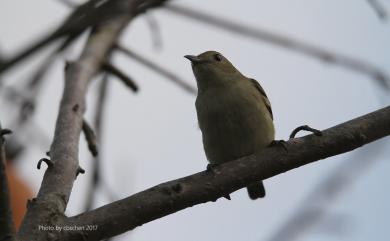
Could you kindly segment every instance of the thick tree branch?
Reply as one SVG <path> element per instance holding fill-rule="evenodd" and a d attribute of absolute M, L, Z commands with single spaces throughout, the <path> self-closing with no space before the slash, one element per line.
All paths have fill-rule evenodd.
<path fill-rule="evenodd" d="M 129 197 L 71 218 L 66 225 L 97 225 L 98 229 L 94 231 L 67 232 L 67 240 L 78 240 L 83 237 L 87 240 L 98 240 L 120 234 L 143 224 L 197 204 L 214 201 L 223 196 L 246 186 L 255 181 L 263 180 L 312 162 L 350 151 L 383 137 L 390 135 L 390 106 L 336 126 L 323 131 L 323 136 L 308 135 L 300 138 L 292 139 L 287 142 L 288 152 L 277 146 L 268 148 L 259 154 L 245 157 L 216 167 L 212 173 L 206 171 L 158 185 Z"/>
<path fill-rule="evenodd" d="M 88 85 L 90 81 L 100 69 L 114 45 L 118 40 L 120 34 L 132 18 L 145 11 L 150 7 L 155 7 L 165 2 L 165 0 L 151 0 L 147 1 L 129 0 L 110 0 L 103 3 L 111 4 L 104 14 L 104 23 L 97 21 L 100 25 L 94 28 L 79 59 L 75 62 L 68 65 L 65 72 L 65 86 L 57 120 L 54 137 L 51 147 L 50 154 L 53 164 L 46 171 L 37 197 L 28 203 L 28 209 L 19 232 L 18 233 L 20 240 L 36 241 L 41 240 L 61 240 L 63 234 L 54 230 L 45 230 L 44 227 L 52 227 L 61 223 L 64 219 L 64 214 L 74 182 L 79 169 L 78 158 L 78 146 L 82 125 L 83 115 L 85 108 L 85 97 Z M 85 26 L 90 26 L 89 24 L 97 24 L 87 17 Z M 100 17 L 96 11 L 93 13 L 89 13 L 91 18 Z M 76 24 L 77 18 L 68 20 Z M 92 5 L 97 1 L 91 0 Z M 78 31 L 82 27 L 78 26 Z"/>
<path fill-rule="evenodd" d="M 0 123 L 0 241 L 12 241 L 16 240 L 15 237 L 15 230 L 10 203 L 10 198 L 7 178 L 5 164 L 6 166 L 6 161 L 4 143 L 4 139 L 3 135 L 8 133 L 6 129 L 3 130 Z"/>
<path fill-rule="evenodd" d="M 130 19 L 130 15 L 120 15 L 92 34 L 87 43 L 85 48 L 78 61 L 70 64 L 67 68 L 65 76 L 65 87 L 58 115 L 54 137 L 50 152 L 51 157 L 54 165 L 46 171 L 37 197 L 28 206 L 28 210 L 19 234 L 21 240 L 50 240 L 46 238 L 57 234 L 40 230 L 40 225 L 50 225 L 58 221 L 65 210 L 72 188 L 78 168 L 78 147 L 80 134 L 82 126 L 83 114 L 85 107 L 85 97 L 88 84 L 90 80 L 99 70 L 101 65 L 110 51 L 113 45 L 117 40 L 119 35 Z"/>

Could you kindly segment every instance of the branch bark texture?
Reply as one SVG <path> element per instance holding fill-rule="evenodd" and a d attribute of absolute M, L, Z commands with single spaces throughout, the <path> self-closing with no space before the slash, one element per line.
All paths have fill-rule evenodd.
<path fill-rule="evenodd" d="M 66 240 L 78 240 L 83 237 L 87 240 L 99 240 L 117 235 L 154 220 L 194 205 L 216 200 L 253 182 L 263 180 L 312 162 L 350 151 L 383 137 L 390 135 L 390 106 L 323 131 L 323 136 L 308 135 L 304 137 L 292 139 L 287 142 L 288 153 L 282 148 L 277 146 L 268 148 L 262 152 L 255 155 L 249 156 L 227 163 L 215 168 L 213 173 L 206 171 L 161 184 L 123 199 L 83 214 L 69 218 L 67 225 L 81 226 L 86 225 L 97 225 L 98 230 L 92 231 L 69 232 Z"/>
<path fill-rule="evenodd" d="M 102 65 L 114 46 L 123 30 L 134 17 L 150 8 L 156 7 L 164 3 L 167 0 L 150 0 L 146 1 L 132 0 L 112 0 L 108 3 L 114 9 L 107 12 L 104 16 L 108 16 L 105 21 L 92 29 L 92 32 L 80 57 L 76 62 L 68 64 L 65 70 L 65 85 L 56 124 L 54 138 L 51 146 L 50 153 L 51 160 L 53 164 L 46 171 L 39 191 L 37 197 L 28 202 L 26 214 L 17 237 L 21 240 L 37 241 L 40 240 L 61 240 L 61 234 L 55 230 L 49 230 L 55 225 L 59 225 L 65 222 L 66 218 L 64 214 L 77 173 L 79 169 L 78 154 L 78 146 L 85 108 L 85 98 L 89 82 L 99 71 Z"/>
<path fill-rule="evenodd" d="M 87 87 L 89 82 L 99 70 L 102 63 L 123 29 L 127 24 L 130 18 L 130 15 L 123 15 L 109 22 L 91 35 L 81 56 L 78 61 L 72 63 L 67 67 L 65 77 L 65 87 L 60 107 L 56 125 L 54 137 L 50 152 L 50 156 L 54 165 L 46 170 L 37 198 L 29 202 L 28 210 L 21 227 L 19 234 L 21 240 L 49 240 L 54 238 L 56 234 L 44 230 L 45 227 L 59 222 L 63 216 L 73 185 L 78 167 L 78 147 L 80 134 L 82 126 L 83 115 L 85 108 L 85 98 Z"/>

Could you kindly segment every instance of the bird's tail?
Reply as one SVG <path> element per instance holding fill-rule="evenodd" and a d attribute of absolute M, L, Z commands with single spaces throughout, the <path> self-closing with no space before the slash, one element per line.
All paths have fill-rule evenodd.
<path fill-rule="evenodd" d="M 258 183 L 253 183 L 248 186 L 247 187 L 248 194 L 249 196 L 252 200 L 256 200 L 256 199 L 265 197 L 266 192 L 264 187 L 263 182 L 256 182 Z"/>

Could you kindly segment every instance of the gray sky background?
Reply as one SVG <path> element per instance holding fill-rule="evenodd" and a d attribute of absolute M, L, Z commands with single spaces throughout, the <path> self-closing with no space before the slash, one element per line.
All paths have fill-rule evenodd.
<path fill-rule="evenodd" d="M 164 47 L 159 51 L 154 50 L 150 32 L 144 17 L 133 21 L 121 40 L 123 44 L 170 69 L 195 86 L 195 81 L 188 61 L 182 57 L 186 54 L 198 54 L 207 50 L 218 50 L 227 57 L 246 75 L 257 79 L 267 92 L 272 104 L 278 139 L 287 139 L 291 130 L 300 125 L 307 124 L 319 129 L 324 129 L 388 105 L 390 98 L 374 84 L 374 80 L 362 74 L 350 71 L 338 66 L 325 64 L 309 57 L 192 21 L 160 9 L 150 13 L 159 23 Z M 201 141 L 201 134 L 198 128 L 194 104 L 195 98 L 167 80 L 118 53 L 115 57 L 115 63 L 136 80 L 142 90 L 138 94 L 134 94 L 113 78 L 110 82 L 109 97 L 103 143 L 104 179 L 118 197 L 122 198 L 160 183 L 204 170 L 207 164 Z M 283 1 L 279 0 L 212 1 L 179 0 L 171 2 L 191 7 L 261 29 L 266 29 L 312 43 L 327 49 L 368 61 L 390 73 L 390 55 L 387 48 L 390 42 L 389 22 L 381 22 L 365 0 L 330 0 L 326 1 L 298 0 Z M 312 189 L 341 163 L 349 158 L 358 158 L 365 155 L 347 153 L 288 172 L 265 181 L 267 198 L 257 201 L 250 201 L 244 189 L 232 194 L 232 202 L 221 199 L 216 202 L 199 205 L 146 224 L 132 232 L 120 236 L 117 240 L 149 241 L 153 240 L 254 241 L 267 240 L 298 207 Z M 367 157 L 367 162 L 375 162 L 331 204 L 329 212 L 320 223 L 297 240 L 357 240 L 390 240 L 389 228 L 390 196 L 387 190 L 390 168 L 388 144 L 389 137 L 377 144 L 370 145 L 359 150 L 362 154 L 366 149 L 377 153 L 374 161 Z M 68 9 L 54 0 L 31 1 L 27 0 L 2 0 L 0 4 L 0 47 L 3 54 L 11 54 L 59 23 L 68 13 Z M 42 141 L 27 139 L 33 143 L 18 165 L 22 175 L 37 191 L 44 172 L 35 168 L 37 162 L 49 148 L 63 85 L 63 59 L 75 59 L 83 44 L 79 44 L 63 58 L 59 59 L 48 76 L 34 121 L 43 132 L 47 139 Z M 89 178 L 90 156 L 82 135 L 80 145 L 80 163 L 88 172 L 77 179 L 67 211 L 68 215 L 75 215 L 81 211 Z M 28 60 L 28 66 L 12 70 L 5 78 L 8 85 L 21 84 L 48 51 Z M 0 104 L 0 117 L 4 126 L 10 126 L 17 110 L 9 108 L 2 97 Z M 91 120 L 98 78 L 89 89 L 87 119 Z M 100 193 L 97 204 L 102 205 L 109 201 Z M 383 5 L 390 11 L 390 1 L 382 0 Z M 328 232 L 337 228 L 341 228 L 341 232 Z M 14 130 L 18 134 L 23 130 Z"/>

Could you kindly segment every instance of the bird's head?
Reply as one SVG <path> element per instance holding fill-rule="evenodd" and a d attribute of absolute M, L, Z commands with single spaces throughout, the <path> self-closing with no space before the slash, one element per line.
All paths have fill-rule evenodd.
<path fill-rule="evenodd" d="M 197 56 L 193 55 L 189 55 L 183 56 L 190 60 L 192 65 L 192 68 L 198 84 L 198 87 L 206 86 L 216 84 L 221 84 L 231 80 L 231 77 L 237 74 L 241 73 L 234 67 L 230 61 L 221 54 L 215 51 L 207 51 Z"/>

